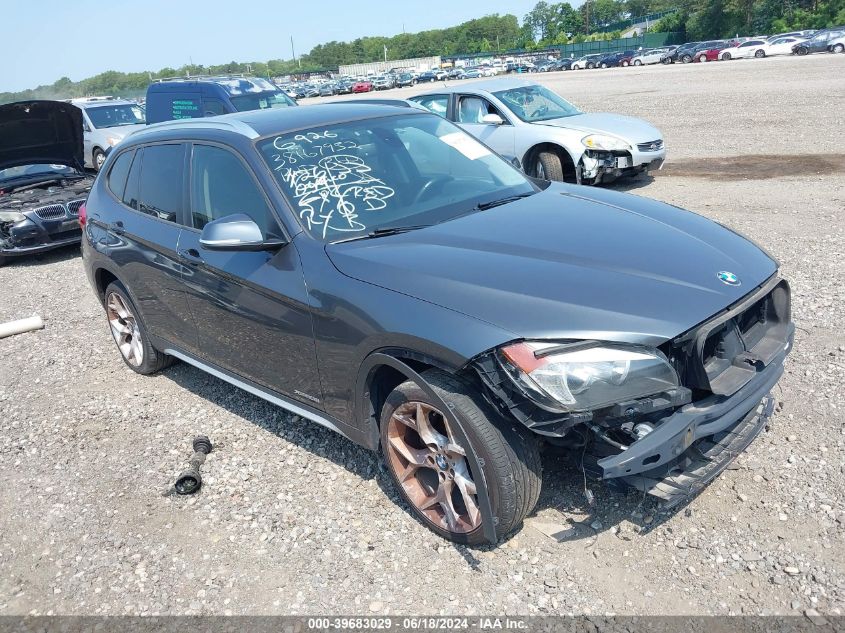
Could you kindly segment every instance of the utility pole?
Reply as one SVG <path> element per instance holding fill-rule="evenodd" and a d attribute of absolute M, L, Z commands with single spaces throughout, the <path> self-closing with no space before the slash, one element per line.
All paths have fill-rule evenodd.
<path fill-rule="evenodd" d="M 585 31 L 588 35 L 590 31 L 589 8 L 590 10 L 590 0 L 586 0 L 585 5 Z"/>
<path fill-rule="evenodd" d="M 500 50 L 499 34 L 497 32 L 496 39 L 496 44 L 497 52 L 501 51 Z"/>
<path fill-rule="evenodd" d="M 383 45 L 384 51 L 384 61 L 386 64 L 387 60 L 387 49 L 386 45 Z"/>
<path fill-rule="evenodd" d="M 292 35 L 291 35 L 290 39 L 291 45 L 292 57 L 294 62 L 296 63 L 297 59 L 296 58 L 294 47 L 294 43 Z"/>

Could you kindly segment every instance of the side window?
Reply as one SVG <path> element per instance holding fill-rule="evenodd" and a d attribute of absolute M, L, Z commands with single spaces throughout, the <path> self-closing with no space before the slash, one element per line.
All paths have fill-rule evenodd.
<path fill-rule="evenodd" d="M 119 155 L 115 161 L 109 173 L 107 182 L 109 188 L 118 199 L 122 199 L 124 194 L 125 189 L 128 176 L 134 155 L 134 150 L 130 150 Z"/>
<path fill-rule="evenodd" d="M 201 229 L 209 222 L 229 215 L 241 213 L 248 215 L 257 223 L 265 237 L 279 234 L 278 226 L 255 180 L 239 158 L 229 151 L 218 147 L 201 145 L 194 145 L 193 149 L 191 169 L 191 217 L 194 228 Z"/>
<path fill-rule="evenodd" d="M 135 151 L 135 159 L 132 164 L 126 183 L 125 189 L 122 198 L 123 203 L 133 209 L 138 210 L 139 206 L 139 190 L 141 166 L 144 148 Z"/>
<path fill-rule="evenodd" d="M 416 97 L 411 99 L 433 113 L 446 118 L 448 107 L 448 95 L 426 95 L 428 96 Z"/>
<path fill-rule="evenodd" d="M 483 116 L 489 114 L 496 114 L 506 122 L 508 121 L 495 106 L 485 99 L 477 96 L 461 96 L 458 108 L 458 122 L 463 123 L 482 123 Z"/>
<path fill-rule="evenodd" d="M 167 221 L 176 222 L 182 207 L 183 195 L 183 178 L 184 146 L 180 144 L 171 145 L 155 145 L 144 148 L 140 178 L 140 192 L 138 210 L 142 212 Z"/>
<path fill-rule="evenodd" d="M 215 116 L 229 113 L 224 104 L 221 100 L 214 98 L 207 98 L 203 97 L 203 104 L 204 116 Z"/>

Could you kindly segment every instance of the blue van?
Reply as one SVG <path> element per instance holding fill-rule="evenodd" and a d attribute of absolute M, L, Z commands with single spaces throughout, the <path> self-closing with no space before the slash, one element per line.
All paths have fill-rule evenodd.
<path fill-rule="evenodd" d="M 148 124 L 177 119 L 208 117 L 241 111 L 297 106 L 296 102 L 270 82 L 259 77 L 201 77 L 161 80 L 149 85 L 146 95 L 146 120 Z"/>

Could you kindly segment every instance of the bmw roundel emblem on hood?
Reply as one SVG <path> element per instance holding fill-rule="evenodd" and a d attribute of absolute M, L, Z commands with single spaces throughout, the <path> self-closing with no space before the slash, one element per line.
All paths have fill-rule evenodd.
<path fill-rule="evenodd" d="M 727 271 L 721 271 L 717 273 L 717 278 L 725 284 L 732 286 L 739 286 L 741 283 L 738 277 L 734 273 Z"/>

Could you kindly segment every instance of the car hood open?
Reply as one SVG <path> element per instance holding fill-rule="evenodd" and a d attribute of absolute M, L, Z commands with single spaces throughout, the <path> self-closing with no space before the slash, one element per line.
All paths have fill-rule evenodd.
<path fill-rule="evenodd" d="M 744 297 L 776 272 L 776 263 L 751 241 L 708 219 L 659 202 L 616 192 L 555 184 L 534 196 L 430 227 L 386 237 L 328 245 L 326 249 L 334 265 L 345 275 L 451 309 L 512 332 L 515 338 L 592 339 L 657 345 L 686 331 Z M 741 285 L 728 285 L 718 277 L 723 271 L 736 274 Z M 425 311 L 407 318 L 425 318 Z"/>
<path fill-rule="evenodd" d="M 654 141 L 662 138 L 660 131 L 649 123 L 637 118 L 607 113 L 584 113 L 576 115 L 552 119 L 535 123 L 539 125 L 579 130 L 588 133 L 598 133 L 609 134 L 623 139 L 634 144 Z"/>
<path fill-rule="evenodd" d="M 55 101 L 42 101 L 32 100 L 12 103 L 0 106 L 0 169 L 30 164 L 58 164 L 71 166 L 81 170 L 83 165 L 83 145 L 82 112 L 72 104 Z"/>

